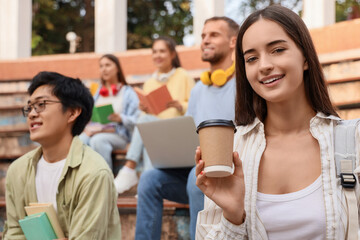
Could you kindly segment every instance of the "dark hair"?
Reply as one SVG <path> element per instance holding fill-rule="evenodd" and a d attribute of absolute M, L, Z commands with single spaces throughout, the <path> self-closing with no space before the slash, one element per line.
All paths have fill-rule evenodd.
<path fill-rule="evenodd" d="M 175 57 L 173 58 L 171 63 L 173 68 L 176 68 L 181 67 L 180 58 L 179 60 L 178 54 L 176 50 L 176 43 L 172 38 L 165 36 L 161 36 L 157 38 L 153 41 L 152 47 L 158 41 L 164 41 L 167 47 L 171 53 L 175 53 Z"/>
<path fill-rule="evenodd" d="M 81 113 L 75 121 L 71 132 L 73 136 L 78 135 L 83 131 L 86 125 L 90 120 L 92 114 L 92 110 L 94 105 L 94 101 L 89 89 L 85 87 L 81 80 L 67 77 L 55 72 L 45 72 L 45 71 L 37 74 L 32 80 L 27 92 L 31 95 L 33 94 L 35 90 L 41 86 L 46 85 L 53 87 L 52 94 L 58 98 L 61 101 L 63 108 L 64 113 L 68 108 L 74 109 L 79 108 L 81 109 Z"/>
<path fill-rule="evenodd" d="M 239 30 L 239 26 L 235 21 L 230 18 L 223 16 L 215 16 L 210 18 L 206 20 L 205 21 L 204 25 L 205 24 L 212 21 L 225 21 L 227 23 L 230 30 L 229 33 L 229 37 L 235 36 L 237 35 Z"/>
<path fill-rule="evenodd" d="M 100 59 L 106 58 L 113 62 L 116 65 L 117 69 L 117 76 L 118 82 L 123 83 L 125 85 L 127 85 L 127 83 L 122 70 L 119 60 L 115 55 L 111 54 L 104 54 Z M 101 81 L 102 85 L 104 85 L 104 81 L 102 78 Z"/>
<path fill-rule="evenodd" d="M 266 118 L 267 112 L 267 108 L 265 100 L 258 95 L 251 87 L 246 76 L 245 63 L 242 46 L 243 35 L 249 27 L 261 18 L 272 21 L 280 25 L 301 51 L 308 65 L 308 69 L 304 71 L 303 77 L 306 96 L 312 108 L 316 112 L 321 112 L 327 115 L 333 115 L 338 116 L 334 108 L 331 103 L 321 66 L 316 53 L 309 31 L 300 17 L 291 10 L 279 5 L 273 5 L 252 13 L 244 22 L 241 27 L 237 38 L 236 49 L 236 90 L 235 121 L 237 125 L 246 125 L 252 123 L 256 116 L 262 121 Z"/>

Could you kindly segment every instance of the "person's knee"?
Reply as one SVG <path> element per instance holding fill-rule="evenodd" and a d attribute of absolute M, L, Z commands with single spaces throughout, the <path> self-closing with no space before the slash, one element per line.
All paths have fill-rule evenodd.
<path fill-rule="evenodd" d="M 108 142 L 104 136 L 101 135 L 103 134 L 96 134 L 92 136 L 89 141 L 89 146 L 95 150 L 100 150 L 104 148 Z"/>
<path fill-rule="evenodd" d="M 158 185 L 157 170 L 158 169 L 152 169 L 143 172 L 140 177 L 140 180 L 138 186 L 138 194 L 146 192 L 150 192 Z"/>
<path fill-rule="evenodd" d="M 157 120 L 157 118 L 152 115 L 147 114 L 143 114 L 145 115 L 142 115 L 138 118 L 137 123 L 141 123 L 153 121 Z"/>
<path fill-rule="evenodd" d="M 138 186 L 138 195 L 143 194 L 154 192 L 158 187 L 159 189 L 159 183 L 160 185 L 161 181 L 159 177 L 160 171 L 157 169 L 152 169 L 143 172 L 140 177 L 140 180 Z"/>
<path fill-rule="evenodd" d="M 148 115 L 142 115 L 137 119 L 137 123 L 141 123 L 146 122 L 148 117 L 146 116 Z"/>

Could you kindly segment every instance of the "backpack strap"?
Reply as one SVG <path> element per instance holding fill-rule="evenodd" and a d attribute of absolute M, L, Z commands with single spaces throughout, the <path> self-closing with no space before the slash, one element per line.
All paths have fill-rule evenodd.
<path fill-rule="evenodd" d="M 356 162 L 356 140 L 355 138 L 357 125 L 360 121 L 360 119 L 355 119 L 353 120 L 345 120 L 339 121 L 336 127 L 334 132 L 335 146 L 335 154 L 336 169 L 337 177 L 340 177 L 346 200 L 347 207 L 348 213 L 348 226 L 346 234 L 346 240 L 357 239 L 358 237 L 359 224 L 358 219 L 358 206 L 356 197 L 355 193 L 356 179 L 354 173 Z"/>

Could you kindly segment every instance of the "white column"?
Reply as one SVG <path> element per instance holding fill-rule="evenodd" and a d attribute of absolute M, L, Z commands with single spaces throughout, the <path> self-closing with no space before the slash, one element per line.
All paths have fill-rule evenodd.
<path fill-rule="evenodd" d="M 211 17 L 216 16 L 224 16 L 225 0 L 194 0 L 194 6 L 193 27 L 193 32 L 195 40 L 195 44 L 198 45 L 201 43 L 201 34 L 204 24 L 205 20 Z"/>
<path fill-rule="evenodd" d="M 14 59 L 31 56 L 32 12 L 32 0 L 0 0 L 0 59 Z"/>
<path fill-rule="evenodd" d="M 335 0 L 303 0 L 303 19 L 308 28 L 317 28 L 322 27 L 336 23 L 335 22 L 335 16 L 336 12 L 335 7 Z"/>
<path fill-rule="evenodd" d="M 127 37 L 127 0 L 95 0 L 95 53 L 110 53 L 122 51 L 126 51 Z"/>

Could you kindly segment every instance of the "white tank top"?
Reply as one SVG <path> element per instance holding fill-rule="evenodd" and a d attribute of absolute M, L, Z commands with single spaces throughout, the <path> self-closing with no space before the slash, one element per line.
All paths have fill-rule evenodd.
<path fill-rule="evenodd" d="M 265 194 L 258 192 L 257 195 L 257 208 L 261 219 L 267 232 L 269 240 L 286 240 L 290 239 L 295 240 L 323 240 L 326 236 L 326 227 L 325 210 L 321 177 L 321 175 L 316 181 L 306 188 L 296 192 L 285 194 Z"/>

